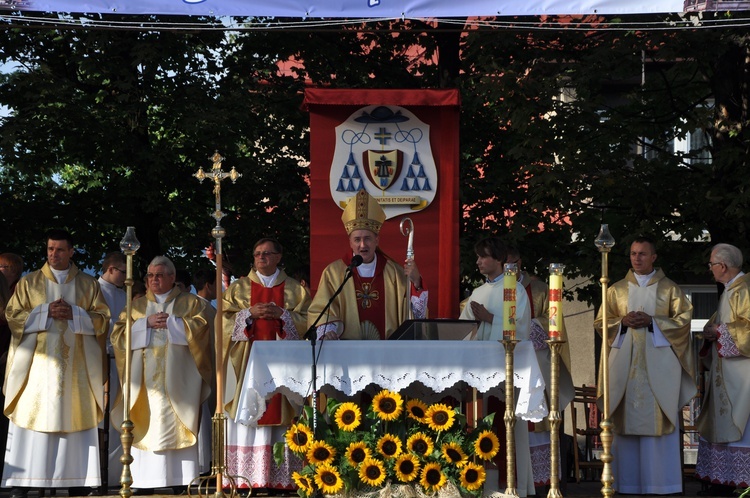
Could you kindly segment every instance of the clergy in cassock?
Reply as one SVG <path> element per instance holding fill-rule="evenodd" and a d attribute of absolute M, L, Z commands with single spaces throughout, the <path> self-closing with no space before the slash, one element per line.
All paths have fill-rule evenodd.
<path fill-rule="evenodd" d="M 376 200 L 364 190 L 360 190 L 347 204 L 342 215 L 342 221 L 349 237 L 349 248 L 342 258 L 331 263 L 324 270 L 308 314 L 308 324 L 312 326 L 349 273 L 353 283 L 347 283 L 336 297 L 317 327 L 317 336 L 328 339 L 375 340 L 388 338 L 409 316 L 417 319 L 426 317 L 428 293 L 424 288 L 418 267 L 413 259 L 407 259 L 403 268 L 379 249 L 379 232 L 387 216 Z"/>
<path fill-rule="evenodd" d="M 487 237 L 477 242 L 474 247 L 477 258 L 476 263 L 479 271 L 485 279 L 484 283 L 475 289 L 466 301 L 460 319 L 479 320 L 480 324 L 477 333 L 476 340 L 489 340 L 498 341 L 503 339 L 504 305 L 504 290 L 505 284 L 504 267 L 507 257 L 507 247 L 499 237 Z M 525 421 L 518 420 L 514 427 L 516 454 L 516 479 L 518 496 L 525 497 L 535 494 L 534 479 L 530 452 L 528 427 Z M 516 306 L 515 323 L 516 339 L 520 341 L 530 341 L 531 321 L 529 300 L 522 285 L 516 282 Z M 486 400 L 488 413 L 496 412 L 493 427 L 500 441 L 505 441 L 504 411 L 505 403 L 492 396 Z M 500 490 L 500 482 L 506 482 L 505 451 L 501 451 L 494 459 L 497 470 L 488 468 L 488 478 L 486 486 L 493 490 Z M 490 478 L 495 472 L 499 473 L 497 479 Z"/>
<path fill-rule="evenodd" d="M 306 331 L 307 312 L 311 299 L 306 288 L 279 268 L 284 249 L 276 239 L 264 238 L 256 242 L 253 249 L 254 264 L 248 276 L 232 283 L 223 295 L 224 329 L 224 341 L 228 362 L 225 391 L 227 395 L 225 407 L 228 413 L 226 456 L 227 476 L 234 476 L 239 489 L 255 488 L 290 490 L 295 488 L 291 473 L 302 469 L 302 460 L 285 445 L 283 464 L 277 465 L 273 457 L 273 444 L 282 441 L 293 414 L 288 401 L 279 393 L 271 398 L 262 417 L 255 421 L 236 421 L 238 412 L 243 413 L 239 403 L 253 341 L 282 340 L 300 340 Z"/>
<path fill-rule="evenodd" d="M 653 266 L 657 257 L 655 241 L 649 237 L 637 237 L 630 247 L 631 268 L 624 279 L 617 282 L 608 289 L 607 302 L 608 330 L 612 331 L 609 360 L 609 397 L 614 436 L 612 445 L 614 488 L 618 493 L 635 494 L 666 494 L 681 493 L 683 489 L 681 458 L 680 422 L 683 408 L 697 392 L 690 327 L 693 307 L 679 286 L 665 276 L 662 270 Z M 593 326 L 600 332 L 602 327 L 602 311 L 601 307 Z"/>
<path fill-rule="evenodd" d="M 134 300 L 132 307 L 132 362 L 130 384 L 130 418 L 134 425 L 131 469 L 134 487 L 142 490 L 160 487 L 170 487 L 179 492 L 200 474 L 197 438 L 202 403 L 209 397 L 213 368 L 209 332 L 201 299 L 175 286 L 175 268 L 170 259 L 158 255 L 149 263 L 147 277 L 147 295 Z M 116 324 L 111 339 L 122 385 L 125 365 L 126 341 L 126 309 Z M 123 399 L 120 395 L 113 408 L 111 415 L 113 425 L 120 429 L 123 415 Z"/>
<path fill-rule="evenodd" d="M 2 487 L 12 487 L 11 496 L 18 498 L 25 496 L 29 487 L 56 488 L 79 488 L 68 492 L 79 495 L 81 487 L 95 487 L 100 485 L 99 441 L 97 428 L 104 416 L 104 343 L 108 327 L 109 311 L 96 279 L 81 272 L 71 260 L 75 252 L 71 235 L 67 231 L 55 229 L 48 232 L 46 237 L 47 261 L 42 268 L 21 278 L 7 306 L 6 314 L 12 335 L 8 357 L 4 391 L 6 395 L 4 413 L 10 420 L 9 432 L 2 483 Z"/>
<path fill-rule="evenodd" d="M 700 435 L 696 472 L 697 477 L 714 484 L 708 491 L 714 496 L 733 496 L 735 488 L 747 488 L 750 484 L 750 381 L 750 285 L 750 279 L 741 269 L 744 259 L 739 248 L 726 244 L 718 244 L 712 250 L 708 265 L 716 281 L 726 286 L 721 295 L 717 312 L 706 324 L 703 331 L 704 345 L 699 354 L 706 368 L 705 390 L 698 419 L 696 424 Z"/>

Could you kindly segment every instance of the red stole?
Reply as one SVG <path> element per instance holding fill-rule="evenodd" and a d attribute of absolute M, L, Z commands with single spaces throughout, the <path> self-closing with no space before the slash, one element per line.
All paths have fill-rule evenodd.
<path fill-rule="evenodd" d="M 251 342 L 257 340 L 276 340 L 278 336 L 284 338 L 286 333 L 283 330 L 283 321 L 279 319 L 258 319 L 254 318 L 251 327 L 245 330 Z M 265 287 L 261 284 L 251 281 L 251 297 L 250 306 L 260 303 L 274 303 L 283 308 L 284 306 L 284 282 L 277 286 L 271 287 Z M 257 425 L 261 426 L 268 425 L 278 425 L 282 423 L 282 404 L 283 400 L 281 394 L 275 394 L 267 403 L 266 410 L 261 418 L 258 420 Z"/>
<path fill-rule="evenodd" d="M 360 324 L 366 321 L 372 322 L 378 331 L 381 340 L 385 340 L 386 324 L 385 312 L 386 302 L 385 287 L 383 273 L 388 257 L 378 251 L 378 255 L 374 277 L 361 277 L 356 269 L 353 270 L 353 278 L 357 303 L 357 308 Z M 344 259 L 347 266 L 350 262 L 352 255 L 348 255 L 349 262 Z"/>

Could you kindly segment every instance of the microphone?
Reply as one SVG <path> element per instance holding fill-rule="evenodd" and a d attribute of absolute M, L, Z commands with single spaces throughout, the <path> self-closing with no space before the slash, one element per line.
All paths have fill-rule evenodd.
<path fill-rule="evenodd" d="M 363 259 L 362 256 L 357 254 L 353 256 L 351 262 L 347 268 L 347 272 L 352 272 L 354 268 L 358 267 L 359 266 L 363 263 Z"/>

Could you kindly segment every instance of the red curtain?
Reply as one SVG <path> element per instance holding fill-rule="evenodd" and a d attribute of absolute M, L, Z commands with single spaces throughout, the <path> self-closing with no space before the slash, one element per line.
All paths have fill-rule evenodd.
<path fill-rule="evenodd" d="M 455 318 L 458 314 L 459 293 L 458 248 L 458 236 L 459 204 L 458 200 L 459 116 L 460 97 L 457 90 L 399 90 L 307 89 L 302 107 L 310 112 L 311 143 L 310 256 L 310 280 L 313 291 L 317 288 L 320 276 L 325 266 L 344 255 L 349 249 L 347 237 L 341 219 L 342 211 L 332 199 L 329 184 L 329 175 L 335 148 L 335 128 L 361 107 L 373 105 L 388 105 L 404 107 L 430 126 L 430 143 L 438 175 L 437 191 L 433 202 L 423 210 L 387 220 L 380 232 L 380 248 L 399 263 L 405 259 L 407 240 L 400 232 L 400 220 L 407 216 L 413 220 L 415 258 L 429 293 L 430 318 Z"/>

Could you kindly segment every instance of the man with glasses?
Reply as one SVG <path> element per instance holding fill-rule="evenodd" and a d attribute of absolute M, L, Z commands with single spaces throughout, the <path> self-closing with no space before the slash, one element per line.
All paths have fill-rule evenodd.
<path fill-rule="evenodd" d="M 637 237 L 630 246 L 631 268 L 625 278 L 608 288 L 607 311 L 610 340 L 609 372 L 610 416 L 613 423 L 614 440 L 612 444 L 614 488 L 618 493 L 639 495 L 652 494 L 662 495 L 683 492 L 680 429 L 682 409 L 697 392 L 690 327 L 693 307 L 678 285 L 666 277 L 662 269 L 653 267 L 657 257 L 655 241 L 648 237 Z M 599 333 L 602 328 L 602 311 L 601 307 L 594 325 Z"/>
<path fill-rule="evenodd" d="M 134 487 L 138 488 L 140 493 L 148 493 L 158 487 L 172 487 L 177 495 L 200 473 L 198 447 L 197 443 L 201 405 L 210 395 L 213 370 L 209 332 L 201 299 L 190 293 L 183 292 L 175 286 L 175 268 L 171 260 L 163 256 L 156 256 L 148 266 L 146 296 L 136 299 L 132 306 L 132 345 L 133 357 L 130 383 L 131 419 L 134 425 L 131 469 Z M 117 365 L 122 385 L 125 363 L 125 314 L 122 314 L 113 331 L 112 340 Z M 113 407 L 111 415 L 115 427 L 121 427 L 123 411 L 121 395 Z"/>
<path fill-rule="evenodd" d="M 705 391 L 696 425 L 700 434 L 696 471 L 696 476 L 713 484 L 705 493 L 714 496 L 734 496 L 734 488 L 750 483 L 750 390 L 750 297 L 750 281 L 741 269 L 744 260 L 740 248 L 727 244 L 717 244 L 711 251 L 708 267 L 716 281 L 726 286 L 720 298 L 717 312 L 706 324 L 703 331 L 704 344 L 700 354 L 706 368 Z"/>
<path fill-rule="evenodd" d="M 111 343 L 111 335 L 113 328 L 126 304 L 126 293 L 123 288 L 126 277 L 126 256 L 120 251 L 106 254 L 102 262 L 102 273 L 98 280 L 102 292 L 110 311 L 110 319 L 106 343 L 106 350 L 108 358 L 107 366 L 109 374 L 106 391 L 109 404 L 111 406 L 119 391 L 119 380 L 114 359 L 114 353 Z M 122 449 L 117 429 L 109 423 L 108 452 L 108 484 L 119 483 L 122 467 L 120 460 Z"/>
<path fill-rule="evenodd" d="M 279 265 L 283 257 L 283 247 L 274 238 L 262 238 L 253 247 L 254 264 L 247 277 L 237 280 L 228 287 L 223 297 L 225 351 L 228 355 L 226 400 L 229 407 L 227 435 L 227 475 L 243 477 L 237 482 L 239 489 L 260 488 L 272 490 L 294 490 L 292 472 L 302 468 L 302 461 L 285 447 L 283 465 L 276 465 L 272 451 L 275 442 L 284 441 L 284 434 L 289 422 L 287 401 L 280 395 L 273 396 L 262 418 L 253 426 L 235 422 L 245 371 L 253 341 L 260 340 L 299 340 L 306 332 L 307 312 L 311 299 L 307 289 L 296 280 L 287 275 Z"/>
<path fill-rule="evenodd" d="M 100 470 L 98 425 L 104 418 L 104 345 L 109 317 L 109 311 L 96 279 L 80 271 L 72 261 L 75 251 L 71 235 L 63 230 L 50 230 L 45 238 L 47 261 L 43 267 L 21 278 L 7 306 L 6 316 L 12 332 L 4 390 L 6 396 L 4 410 L 10 421 L 2 487 L 10 487 L 12 498 L 25 497 L 29 488 L 69 488 L 69 496 L 87 494 L 101 483 Z"/>
<path fill-rule="evenodd" d="M 416 262 L 412 259 L 405 260 L 403 267 L 379 249 L 379 232 L 386 218 L 385 213 L 376 200 L 364 190 L 360 191 L 348 201 L 341 218 L 349 239 L 349 247 L 343 257 L 329 264 L 324 270 L 308 315 L 308 325 L 314 324 L 350 271 L 352 276 L 351 280 L 335 298 L 326 312 L 325 319 L 318 322 L 317 335 L 329 339 L 371 340 L 386 339 L 410 316 L 417 319 L 426 317 L 428 293 L 425 289 Z"/>

